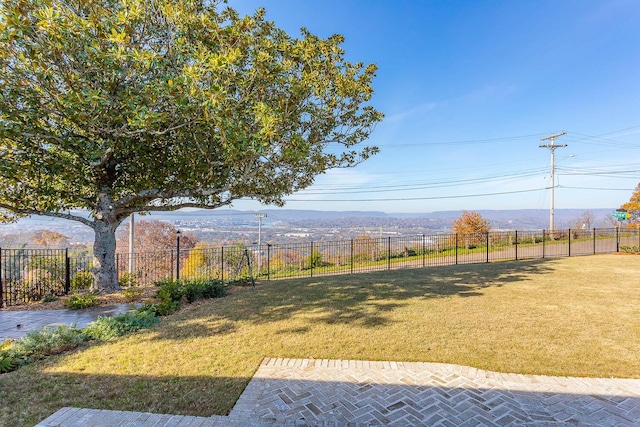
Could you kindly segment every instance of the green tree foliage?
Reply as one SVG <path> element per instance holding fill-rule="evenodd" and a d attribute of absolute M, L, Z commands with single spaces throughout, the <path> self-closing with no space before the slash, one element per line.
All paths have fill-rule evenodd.
<path fill-rule="evenodd" d="M 116 290 L 115 229 L 133 212 L 172 210 L 184 207 L 214 208 L 230 204 L 235 198 L 250 197 L 265 203 L 282 204 L 283 197 L 312 184 L 315 176 L 331 168 L 353 166 L 377 152 L 375 147 L 354 147 L 366 139 L 382 115 L 369 105 L 376 66 L 345 61 L 340 34 L 323 40 L 302 29 L 300 38 L 293 38 L 267 20 L 262 8 L 252 16 L 242 16 L 215 0 L 5 0 L 0 3 L 0 208 L 5 219 L 38 214 L 76 220 L 95 230 L 94 263 L 95 287 Z M 89 210 L 88 218 L 71 213 L 76 208 Z"/>

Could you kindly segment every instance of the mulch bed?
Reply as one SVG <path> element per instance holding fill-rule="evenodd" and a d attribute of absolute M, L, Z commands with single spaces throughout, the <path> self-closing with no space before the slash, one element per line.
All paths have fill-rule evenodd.
<path fill-rule="evenodd" d="M 139 288 L 143 290 L 142 296 L 134 301 L 127 300 L 122 292 L 111 292 L 113 293 L 100 292 L 97 296 L 101 307 L 102 306 L 109 306 L 123 304 L 134 303 L 155 302 L 155 294 L 158 288 L 154 286 L 144 286 Z M 0 310 L 5 311 L 43 310 L 50 310 L 65 309 L 65 302 L 69 299 L 71 295 L 64 296 L 60 296 L 57 300 L 50 302 L 39 302 L 25 303 L 13 306 L 0 308 Z"/>

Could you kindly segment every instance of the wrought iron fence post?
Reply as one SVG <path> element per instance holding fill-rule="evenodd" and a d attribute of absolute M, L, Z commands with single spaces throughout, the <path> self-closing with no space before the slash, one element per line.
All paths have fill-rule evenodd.
<path fill-rule="evenodd" d="M 270 250 L 271 244 L 267 243 L 267 280 L 270 280 Z"/>
<path fill-rule="evenodd" d="M 70 260 L 68 252 L 68 249 L 65 249 L 65 286 L 65 294 L 68 294 L 70 289 Z"/>
<path fill-rule="evenodd" d="M 352 238 L 350 241 L 350 270 L 351 274 L 353 274 L 354 268 L 354 241 Z"/>
<path fill-rule="evenodd" d="M 388 270 L 392 269 L 391 268 L 391 237 L 388 237 L 387 252 Z"/>
<path fill-rule="evenodd" d="M 423 253 L 422 266 L 425 267 L 426 263 L 426 247 L 425 234 L 422 234 L 422 249 Z"/>
<path fill-rule="evenodd" d="M 570 258 L 571 254 L 571 230 L 569 227 L 568 232 L 568 255 Z"/>
<path fill-rule="evenodd" d="M 176 252 L 177 256 L 176 257 L 176 281 L 180 281 L 180 231 L 177 231 L 176 234 L 177 235 Z"/>
<path fill-rule="evenodd" d="M 518 232 L 519 231 L 515 230 L 515 259 L 517 262 L 518 258 Z"/>
<path fill-rule="evenodd" d="M 487 231 L 486 234 L 486 261 L 488 264 L 489 260 L 489 231 Z"/>
<path fill-rule="evenodd" d="M 222 246 L 221 249 L 221 280 L 224 281 L 224 246 Z"/>
<path fill-rule="evenodd" d="M 457 266 L 458 262 L 458 233 L 455 233 L 455 263 Z"/>
<path fill-rule="evenodd" d="M 542 258 L 545 258 L 545 231 L 543 228 L 542 233 Z"/>
<path fill-rule="evenodd" d="M 593 253 L 595 256 L 596 252 L 596 229 L 594 226 L 593 231 Z"/>
<path fill-rule="evenodd" d="M 170 268 L 171 280 L 175 279 L 174 278 L 174 273 L 173 269 L 174 263 L 174 257 L 173 250 L 171 250 L 170 253 Z"/>
<path fill-rule="evenodd" d="M 310 277 L 313 277 L 314 255 L 313 257 L 313 241 L 311 241 L 310 244 L 311 249 L 309 258 L 310 266 Z"/>
<path fill-rule="evenodd" d="M 619 227 L 616 227 L 616 252 L 619 252 Z"/>

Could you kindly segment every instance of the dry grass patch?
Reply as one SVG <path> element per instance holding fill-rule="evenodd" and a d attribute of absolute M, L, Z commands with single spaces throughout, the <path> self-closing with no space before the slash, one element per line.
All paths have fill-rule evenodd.
<path fill-rule="evenodd" d="M 229 411 L 264 357 L 277 357 L 446 362 L 505 372 L 602 377 L 638 377 L 640 370 L 640 268 L 635 257 L 596 256 L 456 266 L 272 282 L 254 289 L 243 289 L 226 298 L 199 305 L 165 319 L 149 330 L 38 363 L 16 372 L 0 376 L 0 424 L 17 419 L 17 424 L 31 425 L 63 406 L 73 406 L 200 415 L 224 414 Z"/>

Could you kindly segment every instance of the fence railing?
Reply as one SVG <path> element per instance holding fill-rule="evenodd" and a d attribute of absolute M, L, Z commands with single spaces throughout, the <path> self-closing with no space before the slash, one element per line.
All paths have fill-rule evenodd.
<path fill-rule="evenodd" d="M 213 278 L 227 281 L 248 278 L 264 280 L 369 272 L 373 271 L 539 258 L 561 257 L 619 252 L 622 246 L 640 246 L 640 234 L 638 230 L 616 229 L 570 229 L 566 230 L 505 231 L 460 235 L 455 233 L 381 238 L 359 238 L 347 240 L 311 242 L 291 244 L 184 249 L 132 254 L 116 254 L 116 265 L 119 279 L 130 270 L 138 284 L 147 284 L 167 278 Z M 91 285 L 92 257 L 74 256 L 66 250 L 0 249 L 0 307 L 40 300 L 48 295 L 62 295 Z"/>

